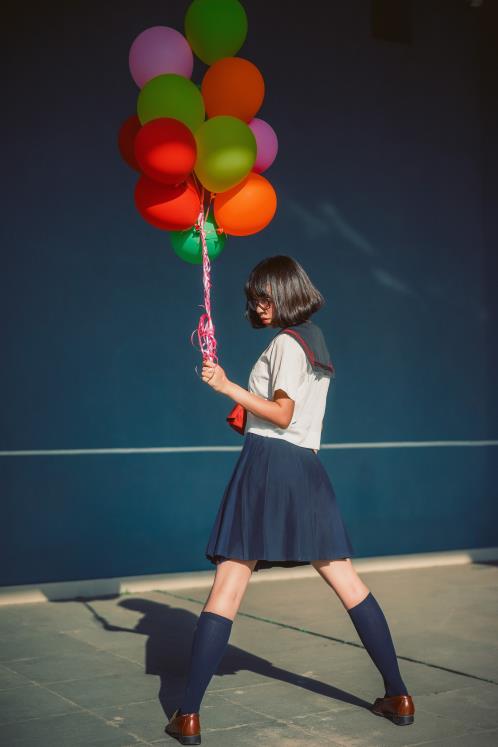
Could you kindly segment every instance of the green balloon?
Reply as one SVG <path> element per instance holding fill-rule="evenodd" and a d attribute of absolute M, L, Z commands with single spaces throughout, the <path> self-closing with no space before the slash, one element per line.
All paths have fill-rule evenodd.
<path fill-rule="evenodd" d="M 211 192 L 224 192 L 242 181 L 251 170 L 255 162 L 257 149 L 255 136 L 249 126 L 241 120 L 232 116 L 220 115 L 207 120 L 199 128 L 195 134 L 197 146 L 197 158 L 194 170 L 202 185 Z"/>
<path fill-rule="evenodd" d="M 185 34 L 190 45 L 197 56 L 204 62 L 209 65 L 224 57 L 234 56 L 238 52 L 245 40 L 247 33 L 248 25 L 246 13 L 239 0 L 193 0 L 187 11 L 185 19 Z"/>
<path fill-rule="evenodd" d="M 183 231 L 176 231 L 170 232 L 170 237 L 173 248 L 176 254 L 183 260 L 193 264 L 202 264 L 202 247 L 200 233 L 193 227 Z M 213 217 L 209 216 L 205 221 L 206 240 L 208 255 L 210 261 L 216 259 L 223 249 L 226 239 L 226 234 L 217 234 L 216 230 L 217 226 Z"/>
<path fill-rule="evenodd" d="M 201 92 L 191 80 L 176 74 L 161 74 L 149 80 L 140 91 L 137 103 L 137 114 L 142 125 L 154 119 L 161 117 L 168 117 L 177 119 L 186 124 L 193 133 L 202 123 L 205 117 L 205 108 Z"/>

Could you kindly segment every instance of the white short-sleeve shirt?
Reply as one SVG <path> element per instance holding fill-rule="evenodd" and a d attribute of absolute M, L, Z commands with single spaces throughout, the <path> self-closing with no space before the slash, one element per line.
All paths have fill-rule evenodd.
<path fill-rule="evenodd" d="M 316 372 L 312 367 L 303 349 L 298 341 L 288 334 L 283 333 L 276 336 L 262 353 L 251 370 L 248 385 L 248 390 L 266 399 L 273 400 L 274 392 L 279 389 L 284 390 L 295 403 L 292 420 L 287 428 L 279 428 L 268 420 L 260 418 L 248 411 L 245 433 L 250 432 L 265 436 L 285 439 L 299 446 L 316 449 L 320 448 L 322 425 L 330 379 L 326 373 Z"/>

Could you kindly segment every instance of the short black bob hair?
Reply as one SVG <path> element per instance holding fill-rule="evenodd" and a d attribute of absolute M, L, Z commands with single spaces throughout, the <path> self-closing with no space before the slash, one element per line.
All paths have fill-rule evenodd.
<path fill-rule="evenodd" d="M 246 298 L 246 308 L 244 316 L 249 320 L 253 328 L 269 327 L 262 322 L 256 310 L 257 302 L 262 301 L 272 301 L 274 305 L 274 312 L 271 327 L 286 327 L 302 323 L 325 304 L 325 300 L 321 293 L 315 288 L 306 272 L 294 258 L 284 255 L 278 255 L 264 259 L 253 268 L 244 287 Z"/>

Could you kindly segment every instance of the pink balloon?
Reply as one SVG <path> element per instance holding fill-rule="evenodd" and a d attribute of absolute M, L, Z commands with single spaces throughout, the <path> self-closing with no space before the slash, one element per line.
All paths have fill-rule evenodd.
<path fill-rule="evenodd" d="M 134 39 L 129 52 L 129 65 L 131 74 L 137 85 L 141 88 L 152 78 L 160 74 L 171 73 L 177 74 L 187 78 L 191 77 L 193 69 L 193 53 L 185 37 L 175 29 L 165 26 L 154 26 L 143 31 Z"/>
<path fill-rule="evenodd" d="M 278 141 L 276 133 L 268 123 L 258 118 L 254 118 L 249 122 L 249 126 L 255 136 L 257 147 L 257 154 L 255 163 L 252 170 L 257 173 L 261 173 L 268 169 L 274 161 L 278 151 Z"/>

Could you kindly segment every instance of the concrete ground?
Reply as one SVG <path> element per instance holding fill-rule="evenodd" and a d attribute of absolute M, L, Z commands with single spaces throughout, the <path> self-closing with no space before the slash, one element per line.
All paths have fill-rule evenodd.
<path fill-rule="evenodd" d="M 498 679 L 497 596 L 498 566 L 491 564 L 468 565 L 362 574 L 363 579 L 385 611 L 397 649 L 401 671 L 416 706 L 415 724 L 399 727 L 369 711 L 368 704 L 383 693 L 381 678 L 359 641 L 351 620 L 334 594 L 318 575 L 314 578 L 250 584 L 234 624 L 227 652 L 205 695 L 201 709 L 202 743 L 207 746 L 296 747 L 318 744 L 354 747 L 387 747 L 393 745 L 439 745 L 446 747 L 489 747 L 498 745 Z M 10 747 L 50 747 L 160 745 L 179 744 L 163 732 L 167 717 L 177 705 L 183 689 L 192 631 L 207 595 L 206 588 L 173 592 L 151 592 L 118 597 L 0 606 L 0 744 Z"/>

